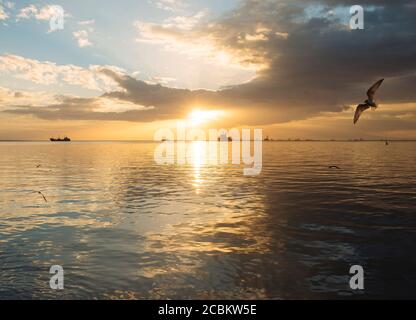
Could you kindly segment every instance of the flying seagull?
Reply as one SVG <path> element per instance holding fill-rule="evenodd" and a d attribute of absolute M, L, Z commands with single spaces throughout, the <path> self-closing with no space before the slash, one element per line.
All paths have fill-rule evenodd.
<path fill-rule="evenodd" d="M 42 192 L 40 191 L 33 191 L 36 193 L 40 194 L 43 198 L 46 203 L 48 202 L 46 198 Z"/>
<path fill-rule="evenodd" d="M 363 112 L 371 107 L 375 109 L 378 107 L 378 106 L 374 100 L 374 97 L 376 92 L 381 85 L 384 80 L 385 79 L 380 79 L 382 80 L 377 81 L 367 92 L 368 99 L 363 104 L 359 104 L 356 109 L 354 117 L 354 124 L 356 124 L 360 117 Z"/>

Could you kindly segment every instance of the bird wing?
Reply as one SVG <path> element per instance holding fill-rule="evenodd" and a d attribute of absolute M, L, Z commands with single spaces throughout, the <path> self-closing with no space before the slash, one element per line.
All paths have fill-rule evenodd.
<path fill-rule="evenodd" d="M 38 192 L 43 198 L 45 202 L 48 202 L 46 198 L 42 192 L 40 191 L 38 191 Z"/>
<path fill-rule="evenodd" d="M 354 124 L 356 124 L 360 117 L 362 113 L 370 107 L 368 104 L 359 104 L 356 109 L 354 117 Z"/>
<path fill-rule="evenodd" d="M 373 101 L 374 97 L 375 94 L 378 89 L 381 85 L 383 83 L 384 79 L 382 79 L 378 81 L 367 91 L 367 95 L 370 101 Z"/>

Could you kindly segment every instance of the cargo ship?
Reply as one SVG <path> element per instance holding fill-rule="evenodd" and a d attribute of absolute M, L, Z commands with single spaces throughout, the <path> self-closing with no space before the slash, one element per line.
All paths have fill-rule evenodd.
<path fill-rule="evenodd" d="M 59 138 L 50 138 L 50 141 L 55 142 L 68 142 L 72 140 L 70 138 L 65 136 L 63 139 Z"/>

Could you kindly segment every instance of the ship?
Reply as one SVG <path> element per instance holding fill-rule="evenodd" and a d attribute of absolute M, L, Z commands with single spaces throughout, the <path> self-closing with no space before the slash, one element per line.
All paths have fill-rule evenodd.
<path fill-rule="evenodd" d="M 62 140 L 59 136 L 59 138 L 50 138 L 50 141 L 55 142 L 70 142 L 71 140 L 70 138 L 65 136 Z"/>
<path fill-rule="evenodd" d="M 224 133 L 219 136 L 221 137 L 218 137 L 218 141 L 220 142 L 224 142 L 226 141 L 231 142 L 233 141 L 232 137 L 226 137 L 228 136 Z"/>

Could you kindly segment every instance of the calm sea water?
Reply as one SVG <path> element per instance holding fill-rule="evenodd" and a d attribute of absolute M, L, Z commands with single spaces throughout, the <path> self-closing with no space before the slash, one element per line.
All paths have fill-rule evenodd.
<path fill-rule="evenodd" d="M 263 170 L 260 176 L 248 177 L 243 175 L 241 165 L 203 165 L 204 149 L 197 145 L 192 146 L 196 157 L 190 165 L 156 166 L 153 156 L 156 143 L 62 143 L 0 143 L 0 298 L 48 299 L 52 298 L 109 299 L 190 298 L 199 299 L 234 298 L 238 299 L 397 298 L 416 298 L 416 174 L 415 170 L 416 142 L 394 142 L 387 146 L 380 142 L 272 142 L 263 144 Z M 349 289 L 349 267 L 356 264 L 365 268 L 365 290 L 358 292 Z M 65 290 L 54 291 L 49 288 L 49 267 L 55 264 L 62 265 L 65 271 Z M 41 191 L 47 199 L 46 203 L 36 191 Z M 328 169 L 329 165 L 337 165 L 341 169 Z"/>

